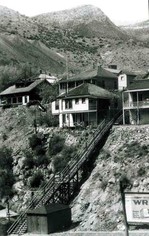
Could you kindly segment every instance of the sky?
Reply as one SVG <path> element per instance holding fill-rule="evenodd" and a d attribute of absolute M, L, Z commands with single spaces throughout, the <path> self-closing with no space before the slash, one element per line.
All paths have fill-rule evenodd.
<path fill-rule="evenodd" d="M 149 0 L 0 0 L 0 5 L 5 6 L 27 16 L 34 16 L 40 14 L 49 12 L 62 10 L 80 6 L 82 5 L 89 4 L 99 7 L 116 25 L 124 25 L 143 21 L 148 19 L 148 2 Z"/>

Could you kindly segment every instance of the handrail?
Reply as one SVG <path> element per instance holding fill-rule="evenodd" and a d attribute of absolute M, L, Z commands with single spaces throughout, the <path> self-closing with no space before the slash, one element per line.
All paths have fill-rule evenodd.
<path fill-rule="evenodd" d="M 100 123 L 94 133 L 93 137 L 89 143 L 86 147 L 86 149 L 82 151 L 73 158 L 64 169 L 60 172 L 60 176 L 64 177 L 63 178 L 63 182 L 70 180 L 80 168 L 84 162 L 88 157 L 92 151 L 93 151 L 96 145 L 102 137 L 111 127 L 114 122 L 118 117 L 120 115 L 121 111 L 119 111 L 113 118 L 109 120 L 105 119 Z M 7 233 L 9 234 L 13 232 L 17 227 L 18 224 L 26 219 L 26 212 L 32 208 L 36 208 L 37 207 L 45 201 L 46 203 L 46 197 L 48 197 L 47 201 L 53 195 L 52 191 L 51 196 L 47 195 L 51 190 L 52 186 L 54 188 L 55 186 L 55 191 L 58 189 L 61 184 L 62 183 L 55 183 L 55 176 L 53 176 L 50 180 L 41 187 L 39 188 L 38 193 L 36 193 L 30 203 L 26 209 L 17 219 L 11 226 L 8 230 Z"/>

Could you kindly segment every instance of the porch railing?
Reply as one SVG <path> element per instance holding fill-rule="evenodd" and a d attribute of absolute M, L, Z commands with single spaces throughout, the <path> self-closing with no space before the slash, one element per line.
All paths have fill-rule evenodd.
<path fill-rule="evenodd" d="M 143 100 L 145 101 L 131 102 L 128 101 L 124 103 L 124 108 L 135 108 L 139 107 L 137 108 L 149 107 L 149 100 Z"/>

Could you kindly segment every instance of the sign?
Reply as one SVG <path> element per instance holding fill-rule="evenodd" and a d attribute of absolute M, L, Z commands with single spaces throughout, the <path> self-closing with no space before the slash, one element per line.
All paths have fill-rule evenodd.
<path fill-rule="evenodd" d="M 138 192 L 140 193 L 125 193 L 125 203 L 126 215 L 128 224 L 135 223 L 149 223 L 149 193 L 142 193 Z"/>

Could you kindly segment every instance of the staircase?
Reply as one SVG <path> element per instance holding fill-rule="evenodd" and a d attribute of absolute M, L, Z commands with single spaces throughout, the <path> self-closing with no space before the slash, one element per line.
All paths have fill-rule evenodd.
<path fill-rule="evenodd" d="M 122 113 L 120 110 L 113 118 L 109 119 L 104 119 L 98 126 L 93 135 L 93 137 L 88 144 L 85 144 L 84 150 L 79 153 L 72 159 L 58 176 L 54 176 L 42 187 L 38 191 L 33 197 L 30 203 L 27 208 L 17 219 L 11 226 L 7 231 L 8 235 L 15 234 L 19 235 L 24 234 L 27 230 L 27 211 L 31 209 L 35 209 L 43 205 L 51 203 L 57 203 L 68 204 L 71 200 L 75 193 L 78 192 L 82 179 L 83 175 L 87 172 L 86 166 L 87 162 L 91 159 L 96 149 L 99 149 L 98 145 L 109 131 L 114 123 Z"/>

